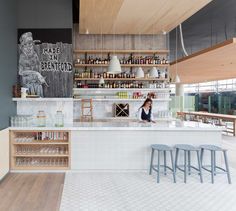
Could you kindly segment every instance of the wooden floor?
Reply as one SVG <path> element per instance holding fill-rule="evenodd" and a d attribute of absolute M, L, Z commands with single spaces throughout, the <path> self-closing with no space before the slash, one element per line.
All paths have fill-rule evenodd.
<path fill-rule="evenodd" d="M 59 210 L 64 181 L 65 175 L 64 173 L 40 173 L 30 174 L 26 173 L 22 174 L 17 173 L 10 173 L 0 184 L 0 211 L 54 211 Z"/>

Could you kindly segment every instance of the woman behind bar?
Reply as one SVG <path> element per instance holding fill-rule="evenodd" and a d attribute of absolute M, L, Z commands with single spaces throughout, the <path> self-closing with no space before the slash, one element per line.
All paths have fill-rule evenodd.
<path fill-rule="evenodd" d="M 147 98 L 144 102 L 142 106 L 140 107 L 138 111 L 138 115 L 139 121 L 144 122 L 151 122 L 155 123 L 154 119 L 153 121 L 152 106 L 152 100 L 149 98 Z"/>

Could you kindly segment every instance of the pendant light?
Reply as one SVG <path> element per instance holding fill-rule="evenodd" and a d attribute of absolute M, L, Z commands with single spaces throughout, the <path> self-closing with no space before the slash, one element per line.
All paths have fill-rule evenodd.
<path fill-rule="evenodd" d="M 117 57 L 116 55 L 113 55 L 109 64 L 107 73 L 112 74 L 118 74 L 122 72 L 120 62 Z"/>
<path fill-rule="evenodd" d="M 150 78 L 154 78 L 158 77 L 158 71 L 156 67 L 152 67 L 151 71 L 150 69 L 149 72 L 149 76 Z"/>
<path fill-rule="evenodd" d="M 135 77 L 138 78 L 144 78 L 144 72 L 141 66 L 139 67 L 137 68 L 139 69 L 137 69 Z M 139 32 L 139 43 L 141 43 L 141 39 L 140 34 Z M 140 60 L 139 63 L 140 65 Z M 140 49 L 140 46 L 139 47 Z"/>
<path fill-rule="evenodd" d="M 144 72 L 142 68 L 140 67 L 139 67 L 136 72 L 136 73 L 135 77 L 138 78 L 143 78 L 144 76 Z"/>
<path fill-rule="evenodd" d="M 120 74 L 122 72 L 120 62 L 116 55 L 113 55 L 109 64 L 107 72 L 109 74 Z M 115 36 L 114 25 L 113 27 L 113 51 L 115 51 L 114 43 L 115 39 L 114 40 Z"/>

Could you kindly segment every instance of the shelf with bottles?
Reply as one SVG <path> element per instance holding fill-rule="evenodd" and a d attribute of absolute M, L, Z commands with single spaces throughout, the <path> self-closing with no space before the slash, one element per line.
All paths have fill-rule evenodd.
<path fill-rule="evenodd" d="M 112 81 L 106 80 L 106 81 L 104 80 L 105 83 L 93 83 L 89 81 L 79 81 L 79 80 L 74 82 L 74 88 L 88 88 L 92 89 L 96 88 L 113 89 L 138 89 L 151 88 L 153 89 L 164 88 L 168 87 L 168 81 L 166 80 L 156 80 L 148 81 L 150 80 L 144 81 L 146 80 L 142 81 L 128 80 L 127 81 L 123 80 L 122 81 L 116 80 Z"/>
<path fill-rule="evenodd" d="M 76 71 L 75 69 L 74 79 L 75 81 L 82 80 L 98 81 L 101 77 L 102 78 L 105 80 L 130 81 L 147 81 L 168 80 L 168 71 L 167 69 L 161 70 L 157 70 L 158 75 L 156 76 L 158 77 L 150 77 L 149 73 L 145 73 L 143 78 L 136 78 L 135 73 L 130 71 L 129 72 L 125 72 L 118 74 L 110 74 L 104 71 L 105 72 L 93 71 L 92 69 L 88 70 L 80 71 L 77 69 Z"/>
<path fill-rule="evenodd" d="M 168 54 L 169 52 L 169 50 L 143 50 L 135 49 L 137 50 L 132 49 L 128 49 L 124 50 L 125 49 L 119 50 L 115 49 L 115 50 L 110 49 L 96 50 L 81 50 L 75 49 L 74 52 L 76 54 L 159 54 L 157 55 L 164 54 Z"/>
<path fill-rule="evenodd" d="M 121 64 L 121 67 L 169 67 L 169 64 Z M 108 67 L 109 64 L 77 64 L 77 63 L 73 66 L 77 68 L 80 67 Z"/>
<path fill-rule="evenodd" d="M 14 170 L 25 168 L 25 170 L 40 169 L 44 170 L 44 167 L 50 168 L 54 170 L 59 169 L 70 169 L 70 131 L 11 131 L 10 135 L 11 147 L 11 169 Z"/>

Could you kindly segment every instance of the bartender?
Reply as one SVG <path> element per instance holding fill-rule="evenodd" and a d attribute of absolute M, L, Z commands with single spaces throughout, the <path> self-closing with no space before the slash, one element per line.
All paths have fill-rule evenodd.
<path fill-rule="evenodd" d="M 152 106 L 152 99 L 148 98 L 144 101 L 144 102 L 142 106 L 140 107 L 138 111 L 138 115 L 139 121 L 144 122 L 150 122 L 155 123 L 154 119 L 153 121 Z"/>

